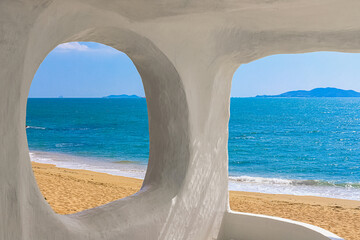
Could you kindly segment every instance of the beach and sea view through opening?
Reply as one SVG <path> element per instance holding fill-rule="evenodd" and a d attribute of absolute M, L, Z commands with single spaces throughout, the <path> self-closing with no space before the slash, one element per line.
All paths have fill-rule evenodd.
<path fill-rule="evenodd" d="M 0 72 L 0 133 L 2 137 L 0 143 L 0 239 L 54 239 L 103 240 L 112 239 L 213 239 L 324 240 L 359 240 L 360 209 L 357 183 L 359 183 L 358 152 L 359 133 L 358 98 L 307 98 L 253 97 L 257 95 L 276 95 L 284 92 L 331 87 L 360 91 L 359 80 L 354 78 L 353 85 L 311 85 L 282 89 L 277 92 L 251 92 L 249 87 L 286 86 L 291 82 L 296 83 L 298 74 L 288 73 L 281 85 L 274 76 L 265 84 L 241 75 L 249 92 L 238 99 L 230 98 L 231 86 L 235 87 L 236 79 L 232 81 L 233 74 L 238 66 L 241 71 L 255 63 L 291 54 L 310 56 L 317 51 L 334 51 L 348 53 L 360 53 L 359 2 L 354 0 L 346 2 L 318 0 L 314 1 L 208 1 L 204 2 L 182 1 L 170 2 L 158 1 L 28 1 L 24 3 L 6 0 L 0 2 L 0 61 L 2 65 Z M 48 187 L 49 192 L 67 191 L 53 185 L 67 178 L 78 189 L 93 185 L 92 193 L 119 182 L 120 176 L 108 174 L 108 185 L 104 184 L 104 168 L 96 164 L 102 156 L 88 157 L 89 149 L 97 144 L 104 148 L 111 141 L 110 134 L 101 143 L 94 141 L 99 127 L 92 119 L 105 120 L 110 126 L 111 115 L 96 114 L 86 106 L 97 107 L 96 112 L 110 113 L 113 109 L 104 107 L 105 102 L 117 100 L 112 97 L 101 99 L 103 103 L 99 104 L 89 95 L 81 95 L 75 105 L 72 94 L 58 92 L 50 97 L 29 94 L 32 81 L 40 65 L 51 51 L 62 43 L 60 51 L 92 52 L 91 42 L 104 44 L 125 53 L 132 61 L 141 77 L 145 93 L 148 121 L 148 164 L 143 181 L 133 195 L 95 207 L 83 205 L 88 203 L 81 194 L 71 196 L 65 205 L 69 206 L 80 199 L 83 204 L 77 209 L 72 207 L 61 213 L 51 208 L 55 203 L 53 198 L 42 195 L 39 189 Z M 56 147 L 65 151 L 50 155 L 55 151 L 45 149 L 44 142 L 38 144 L 38 151 L 33 145 L 31 134 L 36 137 L 50 130 L 55 132 L 56 125 L 70 129 L 71 139 L 67 139 L 56 132 L 57 138 L 62 140 Z M 31 162 L 30 157 L 46 162 L 67 159 L 81 164 L 60 168 Z M 47 113 L 56 114 L 61 111 L 69 119 L 61 122 L 59 113 L 50 126 L 37 124 L 36 116 L 48 117 Z M 64 112 L 64 108 L 41 105 L 39 97 L 48 97 L 67 104 L 72 110 Z M 70 119 L 69 112 L 82 115 L 89 113 L 86 127 Z M 360 59 L 352 64 L 340 62 L 327 69 L 324 73 L 359 65 Z M 114 159 L 110 164 L 115 166 L 133 164 L 135 159 Z M 92 144 L 76 140 L 88 128 L 93 129 L 87 140 Z M 302 196 L 304 191 L 330 197 L 337 193 L 335 198 Z M 35 181 L 41 173 L 47 183 L 42 186 Z M 99 197 L 106 199 L 112 191 L 107 188 Z M 322 149 L 319 155 L 296 156 Z M 82 78 L 81 89 L 88 89 L 89 82 Z M 84 148 L 76 154 L 70 151 L 71 147 Z M 307 61 L 317 69 L 322 66 L 315 61 Z M 97 95 L 97 97 L 122 94 L 117 92 Z M 312 168 L 307 171 L 300 165 L 304 162 Z M 265 69 L 258 66 L 256 72 L 266 74 Z M 236 117 L 242 130 L 236 133 Z M 258 192 L 252 193 L 245 186 L 255 187 Z M 265 167 L 278 175 L 266 174 Z M 303 78 L 309 82 L 316 82 L 316 78 Z M 236 115 L 235 105 L 242 109 Z M 74 80 L 69 89 L 76 89 Z M 309 191 L 316 188 L 330 191 Z M 345 197 L 352 194 L 356 201 Z M 287 68 L 284 60 L 279 66 Z M 236 201 L 242 208 L 234 208 Z M 275 215 L 276 210 L 286 215 Z M 61 77 L 64 71 L 54 75 Z M 280 194 L 287 190 L 292 194 Z M 238 146 L 231 145 L 236 139 Z M 270 211 L 259 212 L 262 208 Z"/>
<path fill-rule="evenodd" d="M 360 96 L 357 77 L 360 73 L 355 65 L 360 59 L 359 54 L 316 52 L 315 53 L 278 55 L 263 58 L 240 67 L 234 75 L 233 80 L 229 129 L 229 176 L 230 206 L 232 210 L 275 216 L 318 225 L 351 240 L 353 236 L 345 234 L 356 227 L 356 211 L 347 214 L 343 202 L 360 199 Z M 336 67 L 341 61 L 343 69 Z M 337 206 L 336 210 L 331 209 L 330 205 Z M 324 204 L 325 200 L 332 204 Z M 345 218 L 349 221 L 340 221 Z M 304 208 L 309 209 L 304 213 Z"/>
<path fill-rule="evenodd" d="M 145 96 L 140 75 L 131 60 L 124 53 L 102 44 L 91 42 L 69 42 L 57 46 L 44 60 L 38 70 L 32 83 L 27 104 L 27 118 L 26 122 L 27 136 L 34 173 L 39 186 L 40 190 L 55 212 L 62 214 L 68 214 L 99 206 L 106 203 L 132 195 L 140 189 L 146 171 L 149 153 L 149 138 L 147 109 Z M 119 176 L 116 180 L 108 178 L 109 174 Z M 90 170 L 80 173 L 75 169 Z M 60 177 L 57 168 L 62 168 Z"/>

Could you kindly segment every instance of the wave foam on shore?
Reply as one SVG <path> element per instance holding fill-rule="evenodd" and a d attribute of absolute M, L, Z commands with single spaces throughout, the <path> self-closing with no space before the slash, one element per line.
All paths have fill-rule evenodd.
<path fill-rule="evenodd" d="M 352 200 L 360 200 L 360 183 L 339 183 L 317 180 L 298 180 L 292 179 L 270 178 L 257 177 L 245 176 L 229 176 L 229 190 L 252 192 L 257 192 L 275 194 L 283 194 L 307 196 L 313 196 L 335 198 L 345 199 Z"/>
<path fill-rule="evenodd" d="M 121 161 L 122 163 L 117 162 L 101 161 L 97 159 L 93 158 L 83 157 L 60 153 L 46 152 L 34 151 L 30 151 L 30 157 L 31 161 L 48 164 L 53 164 L 58 167 L 62 168 L 77 169 L 87 170 L 96 172 L 105 173 L 113 175 L 144 179 L 146 171 L 146 165 L 137 164 L 133 162 L 129 161 Z"/>
<path fill-rule="evenodd" d="M 254 192 L 276 194 L 283 194 L 309 196 L 314 196 L 345 199 L 354 200 L 360 200 L 360 183 L 348 183 L 344 184 L 315 180 L 301 180 L 274 178 L 270 178 L 246 176 L 229 176 L 229 190 L 237 191 Z M 119 161 L 111 162 L 93 158 L 83 157 L 60 153 L 35 151 L 31 151 L 30 154 L 31 161 L 42 163 L 53 164 L 58 167 L 65 168 L 87 170 L 121 176 L 144 179 L 146 171 L 146 165 L 141 164 L 131 161 Z"/>

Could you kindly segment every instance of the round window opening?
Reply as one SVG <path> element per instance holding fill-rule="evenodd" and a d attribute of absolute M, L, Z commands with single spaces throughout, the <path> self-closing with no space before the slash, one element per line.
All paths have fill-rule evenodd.
<path fill-rule="evenodd" d="M 136 68 L 130 59 L 123 53 L 108 46 L 91 42 L 69 42 L 57 46 L 44 60 L 37 71 L 32 83 L 27 104 L 26 130 L 33 171 L 40 190 L 45 199 L 56 213 L 63 214 L 70 214 L 93 208 L 136 193 L 141 187 L 146 171 L 149 153 L 149 139 L 147 106 L 141 78 Z"/>

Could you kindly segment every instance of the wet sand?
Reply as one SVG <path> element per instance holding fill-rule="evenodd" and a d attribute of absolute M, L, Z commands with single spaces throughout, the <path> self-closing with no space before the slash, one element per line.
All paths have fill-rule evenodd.
<path fill-rule="evenodd" d="M 311 224 L 324 228 L 348 240 L 360 240 L 360 201 L 346 200 L 316 197 L 255 193 L 230 191 L 230 205 L 232 210 L 251 213 L 262 214 L 286 218 Z M 61 214 L 69 214 L 102 205 L 107 203 L 136 193 L 141 188 L 142 180 L 138 179 L 111 175 L 84 170 L 76 170 L 56 167 L 50 164 L 42 164 L 33 162 L 32 164 L 36 180 L 42 193 L 47 201 L 55 212 Z"/>

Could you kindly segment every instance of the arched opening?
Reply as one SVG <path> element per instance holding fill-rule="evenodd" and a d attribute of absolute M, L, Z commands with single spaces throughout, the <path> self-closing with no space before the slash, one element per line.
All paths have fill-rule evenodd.
<path fill-rule="evenodd" d="M 37 71 L 31 87 L 27 104 L 27 119 L 26 124 L 28 142 L 34 173 L 41 192 L 55 212 L 61 214 L 68 214 L 99 206 L 107 203 L 136 193 L 140 188 L 144 179 L 149 156 L 149 138 L 147 109 L 145 96 L 140 75 L 131 60 L 124 53 L 102 44 L 91 42 L 69 42 L 57 46 L 45 59 Z"/>
<path fill-rule="evenodd" d="M 241 66 L 234 75 L 233 80 L 229 129 L 229 174 L 230 206 L 232 210 L 281 217 L 319 226 L 347 239 L 353 239 L 360 234 L 352 230 L 358 228 L 360 189 L 360 150 L 359 146 L 360 114 L 360 84 L 358 80 L 360 73 L 357 65 L 360 61 L 360 54 L 317 52 L 317 53 L 278 55 L 267 57 Z"/>
<path fill-rule="evenodd" d="M 24 72 L 22 78 L 19 121 L 13 124 L 19 127 L 19 139 L 20 156 L 16 159 L 21 163 L 19 171 L 26 176 L 20 179 L 27 183 L 31 192 L 26 192 L 28 198 L 21 198 L 21 203 L 27 205 L 35 204 L 34 211 L 30 211 L 40 220 L 34 225 L 43 227 L 40 223 L 52 226 L 52 230 L 45 233 L 40 231 L 34 238 L 50 238 L 55 234 L 60 234 L 69 238 L 85 238 L 90 235 L 95 239 L 104 237 L 101 228 L 106 227 L 110 236 L 119 236 L 143 239 L 147 237 L 156 238 L 158 231 L 138 231 L 137 225 L 139 218 L 143 220 L 140 224 L 146 223 L 149 229 L 157 228 L 159 219 L 165 220 L 168 215 L 168 210 L 174 206 L 172 200 L 182 186 L 189 162 L 189 126 L 188 103 L 186 98 L 182 81 L 178 73 L 166 55 L 147 38 L 137 33 L 122 28 L 112 27 L 100 27 L 94 28 L 91 23 L 73 24 L 73 19 L 66 17 L 61 19 L 66 22 L 68 27 L 61 36 L 56 34 L 57 28 L 51 24 L 58 26 L 58 18 L 52 18 L 50 24 L 37 26 L 37 34 L 30 41 L 29 48 L 25 57 Z M 31 167 L 25 128 L 26 122 L 26 105 L 28 94 L 32 80 L 40 64 L 49 52 L 60 43 L 73 41 L 90 41 L 105 44 L 126 53 L 133 62 L 141 76 L 146 94 L 146 100 L 148 112 L 149 138 L 149 161 L 144 180 L 140 191 L 129 197 L 111 202 L 107 204 L 69 216 L 55 214 L 46 202 L 38 189 Z M 38 35 L 56 36 L 52 38 L 39 38 Z M 149 213 L 144 220 L 144 212 Z M 64 225 L 58 226 L 60 220 Z M 81 225 L 82 230 L 80 232 L 78 226 Z"/>

